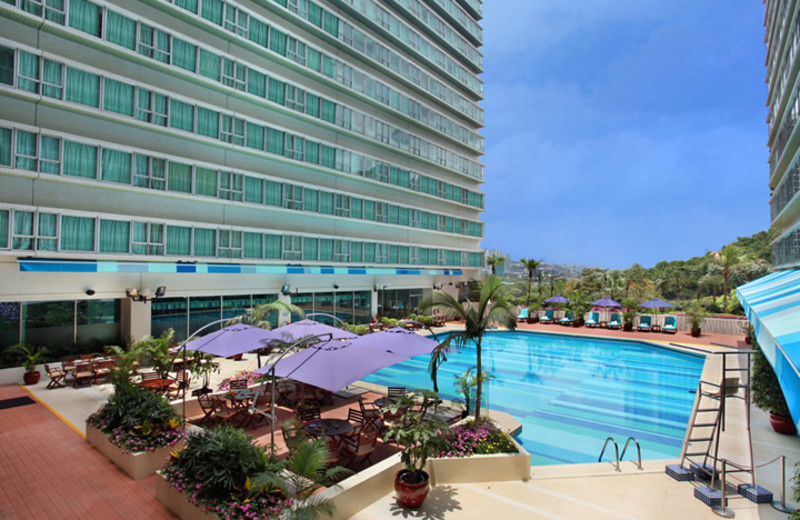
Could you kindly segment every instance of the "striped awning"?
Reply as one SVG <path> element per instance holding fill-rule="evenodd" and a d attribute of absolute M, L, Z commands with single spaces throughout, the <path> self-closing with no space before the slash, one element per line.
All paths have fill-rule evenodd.
<path fill-rule="evenodd" d="M 800 425 L 800 350 L 800 268 L 775 272 L 737 288 L 737 296 L 743 307 L 747 317 L 754 328 L 755 336 L 765 356 L 774 368 L 782 387 L 795 424 Z"/>

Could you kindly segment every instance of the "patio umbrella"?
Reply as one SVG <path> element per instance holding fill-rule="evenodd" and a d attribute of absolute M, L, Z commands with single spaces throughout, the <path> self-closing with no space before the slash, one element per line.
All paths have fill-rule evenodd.
<path fill-rule="evenodd" d="M 551 303 L 569 303 L 572 301 L 560 295 L 556 295 L 556 296 L 551 297 L 544 300 L 544 302 Z"/>
<path fill-rule="evenodd" d="M 438 342 L 409 330 L 400 327 L 396 327 L 383 331 L 364 335 L 352 340 L 352 344 L 357 345 L 365 345 L 375 348 L 381 349 L 404 357 L 408 359 L 415 356 L 429 354 L 438 346 Z"/>
<path fill-rule="evenodd" d="M 283 377 L 335 392 L 360 379 L 380 369 L 407 360 L 407 356 L 397 354 L 364 342 L 329 340 L 312 346 L 256 370 L 257 373 L 268 374 L 274 367 L 274 376 Z"/>
<path fill-rule="evenodd" d="M 593 305 L 603 307 L 616 307 L 620 306 L 620 303 L 608 297 L 604 297 L 591 303 Z"/>
<path fill-rule="evenodd" d="M 277 338 L 287 343 L 293 343 L 301 339 L 311 336 L 316 336 L 326 334 L 330 334 L 333 339 L 355 339 L 357 335 L 344 330 L 309 319 L 305 319 L 273 329 L 272 331 L 278 334 Z"/>
<path fill-rule="evenodd" d="M 202 352 L 221 357 L 229 357 L 265 347 L 270 341 L 281 338 L 276 332 L 240 323 L 231 325 L 185 343 L 184 347 L 188 350 Z"/>
<path fill-rule="evenodd" d="M 658 310 L 658 309 L 665 308 L 674 307 L 674 305 L 656 298 L 647 301 L 641 304 L 640 307 Z"/>

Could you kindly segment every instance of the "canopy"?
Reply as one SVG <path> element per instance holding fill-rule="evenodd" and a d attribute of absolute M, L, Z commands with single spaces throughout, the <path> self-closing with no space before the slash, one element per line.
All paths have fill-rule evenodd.
<path fill-rule="evenodd" d="M 560 295 L 556 295 L 556 296 L 551 297 L 544 300 L 545 302 L 552 303 L 568 303 L 572 301 Z"/>
<path fill-rule="evenodd" d="M 656 298 L 644 302 L 639 307 L 650 308 L 663 308 L 674 307 L 674 305 Z"/>
<path fill-rule="evenodd" d="M 279 339 L 287 343 L 293 343 L 303 338 L 326 334 L 330 334 L 333 339 L 355 339 L 357 335 L 347 331 L 309 319 L 305 319 L 273 329 L 273 332 L 277 333 Z"/>
<path fill-rule="evenodd" d="M 600 299 L 591 303 L 593 305 L 601 307 L 616 307 L 620 306 L 620 303 L 608 297 L 604 297 Z"/>
<path fill-rule="evenodd" d="M 229 357 L 265 347 L 270 341 L 281 338 L 275 332 L 244 324 L 237 323 L 192 340 L 183 345 L 188 350 L 203 352 L 222 357 Z"/>
<path fill-rule="evenodd" d="M 775 370 L 787 401 L 794 423 L 800 424 L 800 352 L 800 335 L 798 324 L 800 324 L 800 269 L 777 271 L 754 281 L 738 287 L 736 293 L 748 319 L 753 326 L 756 339 L 763 353 Z"/>
<path fill-rule="evenodd" d="M 420 355 L 429 354 L 438 346 L 438 342 L 409 330 L 399 327 L 395 327 L 390 329 L 361 336 L 351 341 L 355 345 L 366 345 L 372 348 L 388 351 L 406 358 L 406 359 Z"/>

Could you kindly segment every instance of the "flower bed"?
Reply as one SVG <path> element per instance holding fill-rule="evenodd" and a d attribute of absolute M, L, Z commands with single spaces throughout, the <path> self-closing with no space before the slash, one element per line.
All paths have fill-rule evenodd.
<path fill-rule="evenodd" d="M 466 457 L 479 454 L 515 453 L 520 452 L 516 444 L 508 433 L 503 431 L 492 422 L 485 421 L 476 425 L 473 421 L 459 424 L 449 429 L 441 431 L 439 451 L 431 457 L 435 458 L 456 457 Z"/>
<path fill-rule="evenodd" d="M 235 373 L 232 377 L 226 378 L 221 381 L 219 385 L 219 391 L 225 391 L 230 390 L 230 384 L 231 380 L 247 379 L 247 387 L 253 386 L 264 378 L 264 375 L 259 373 L 248 371 L 240 371 Z"/>
<path fill-rule="evenodd" d="M 158 470 L 169 456 L 170 450 L 181 447 L 182 440 L 165 447 L 146 451 L 134 452 L 124 450 L 112 443 L 108 435 L 88 423 L 85 431 L 87 441 L 134 480 L 140 479 L 153 474 Z"/>

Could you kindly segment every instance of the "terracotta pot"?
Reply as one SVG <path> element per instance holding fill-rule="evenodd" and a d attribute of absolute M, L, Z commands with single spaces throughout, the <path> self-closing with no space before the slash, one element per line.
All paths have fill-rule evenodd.
<path fill-rule="evenodd" d="M 693 329 L 690 331 L 690 335 L 693 337 L 699 337 L 701 334 L 701 329 L 697 328 L 699 329 Z"/>
<path fill-rule="evenodd" d="M 744 338 L 745 343 L 747 344 L 751 344 L 751 339 L 749 335 L 746 335 Z"/>
<path fill-rule="evenodd" d="M 788 435 L 796 435 L 797 431 L 796 427 L 791 417 L 788 417 L 774 414 L 770 412 L 769 415 L 769 420 L 773 430 L 777 433 Z"/>
<path fill-rule="evenodd" d="M 417 483 L 407 483 L 405 480 L 413 473 L 405 469 L 400 471 L 395 475 L 394 487 L 397 494 L 397 500 L 400 505 L 404 507 L 415 509 L 420 507 L 425 499 L 430 489 L 429 482 L 429 475 L 423 471 L 416 472 L 422 474 L 423 480 Z"/>
<path fill-rule="evenodd" d="M 31 385 L 36 384 L 39 382 L 41 375 L 39 371 L 32 372 L 28 372 L 24 373 L 23 378 L 25 385 Z"/>
<path fill-rule="evenodd" d="M 633 324 L 624 323 L 623 326 L 623 330 L 625 331 L 629 331 L 629 332 L 633 330 Z"/>

